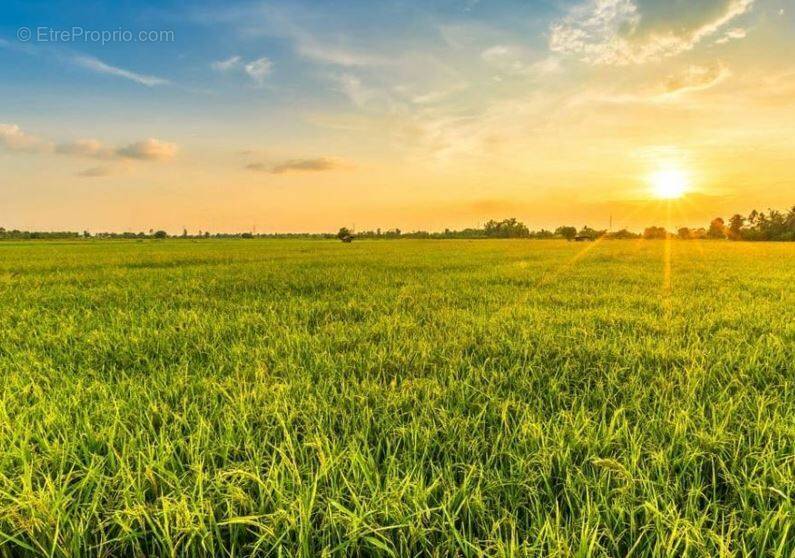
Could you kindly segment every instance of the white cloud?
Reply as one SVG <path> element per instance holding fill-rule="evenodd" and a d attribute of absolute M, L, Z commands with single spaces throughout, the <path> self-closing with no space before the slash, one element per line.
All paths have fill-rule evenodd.
<path fill-rule="evenodd" d="M 32 135 L 26 133 L 20 129 L 18 125 L 0 123 L 0 146 L 11 152 L 38 153 L 48 152 L 52 150 L 52 143 Z"/>
<path fill-rule="evenodd" d="M 709 21 L 688 25 L 669 22 L 667 27 L 640 30 L 642 15 L 635 0 L 590 0 L 572 9 L 566 17 L 552 24 L 549 46 L 552 51 L 576 56 L 585 62 L 595 64 L 618 64 L 643 63 L 677 55 L 690 50 L 707 38 L 714 35 L 729 22 L 751 10 L 755 0 L 726 0 L 722 12 Z"/>
<path fill-rule="evenodd" d="M 715 44 L 724 44 L 729 42 L 733 40 L 737 40 L 744 39 L 747 35 L 747 31 L 742 28 L 734 28 L 727 31 L 722 37 L 715 41 Z"/>
<path fill-rule="evenodd" d="M 298 53 L 306 58 L 319 62 L 346 67 L 362 67 L 382 65 L 387 64 L 383 58 L 325 42 L 303 31 L 294 31 L 292 35 Z"/>
<path fill-rule="evenodd" d="M 94 139 L 86 139 L 58 145 L 55 150 L 57 154 L 104 160 L 123 159 L 156 160 L 163 161 L 173 159 L 178 149 L 176 144 L 165 142 L 154 138 L 150 138 L 145 140 L 133 143 L 123 147 L 115 148 L 109 147 Z"/>
<path fill-rule="evenodd" d="M 73 58 L 73 62 L 84 68 L 100 73 L 124 78 L 149 87 L 168 84 L 168 80 L 154 76 L 141 74 L 107 64 L 94 57 L 81 55 Z"/>
<path fill-rule="evenodd" d="M 554 52 L 580 55 L 587 62 L 605 63 L 614 61 L 626 47 L 621 36 L 623 32 L 635 30 L 640 20 L 638 9 L 633 0 L 591 0 L 587 3 L 574 7 L 564 20 L 551 24 L 550 49 Z"/>
<path fill-rule="evenodd" d="M 56 152 L 60 154 L 102 159 L 109 159 L 115 156 L 114 150 L 105 146 L 99 141 L 92 139 L 86 139 L 76 141 L 71 143 L 61 144 L 56 147 Z"/>
<path fill-rule="evenodd" d="M 726 67 L 718 63 L 707 66 L 693 65 L 688 67 L 683 71 L 677 74 L 669 76 L 664 84 L 665 91 L 664 95 L 670 96 L 683 94 L 688 92 L 701 91 L 712 88 L 731 76 L 731 72 Z"/>
<path fill-rule="evenodd" d="M 26 133 L 17 125 L 0 123 L 0 146 L 9 151 L 18 152 L 43 154 L 50 153 L 72 157 L 111 161 L 128 160 L 132 159 L 164 161 L 172 159 L 178 151 L 178 145 L 153 138 L 137 142 L 118 148 L 109 147 L 94 139 L 83 139 L 56 145 L 52 141 L 40 138 Z"/>
<path fill-rule="evenodd" d="M 464 90 L 468 87 L 466 83 L 459 83 L 448 88 L 428 91 L 420 94 L 413 95 L 410 99 L 413 104 L 423 105 L 434 104 L 445 100 L 454 94 Z"/>
<path fill-rule="evenodd" d="M 344 74 L 335 78 L 342 92 L 357 106 L 362 107 L 378 96 L 378 92 L 376 90 L 369 88 L 362 83 L 361 79 L 351 74 Z"/>
<path fill-rule="evenodd" d="M 172 159 L 176 156 L 178 149 L 178 145 L 153 138 L 131 144 L 125 147 L 116 150 L 116 154 L 120 157 L 143 160 L 155 160 L 164 161 Z"/>
<path fill-rule="evenodd" d="M 239 55 L 235 55 L 225 60 L 217 61 L 211 64 L 212 69 L 220 72 L 224 72 L 232 70 L 240 67 L 242 63 L 242 59 Z"/>
<path fill-rule="evenodd" d="M 551 56 L 533 62 L 529 61 L 530 54 L 525 52 L 520 46 L 496 45 L 484 50 L 480 55 L 483 60 L 503 73 L 526 76 L 536 76 L 557 73 L 561 71 L 560 61 L 557 57 Z"/>
<path fill-rule="evenodd" d="M 271 74 L 273 67 L 273 63 L 269 58 L 265 57 L 245 62 L 241 56 L 236 55 L 227 59 L 218 61 L 211 63 L 211 68 L 216 71 L 224 73 L 238 70 L 242 70 L 245 74 L 259 85 L 263 85 L 267 77 Z"/>
<path fill-rule="evenodd" d="M 268 75 L 271 73 L 273 65 L 271 61 L 266 57 L 263 57 L 245 64 L 245 70 L 246 74 L 259 84 L 263 84 Z"/>

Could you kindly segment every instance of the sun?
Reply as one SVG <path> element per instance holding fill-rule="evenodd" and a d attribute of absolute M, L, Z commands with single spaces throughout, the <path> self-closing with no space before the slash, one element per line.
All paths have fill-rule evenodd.
<path fill-rule="evenodd" d="M 651 175 L 650 180 L 653 194 L 656 198 L 669 200 L 681 198 L 685 194 L 688 184 L 688 177 L 681 169 L 665 169 L 659 170 Z"/>

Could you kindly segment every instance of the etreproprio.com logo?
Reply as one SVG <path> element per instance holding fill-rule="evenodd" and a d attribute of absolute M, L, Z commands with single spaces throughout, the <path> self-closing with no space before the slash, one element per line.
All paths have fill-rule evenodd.
<path fill-rule="evenodd" d="M 86 43 L 103 45 L 113 43 L 169 43 L 175 41 L 175 34 L 173 30 L 133 30 L 121 28 L 111 29 L 88 29 L 78 26 L 63 29 L 44 26 L 36 27 L 21 27 L 17 29 L 17 38 L 20 42 L 51 43 Z"/>

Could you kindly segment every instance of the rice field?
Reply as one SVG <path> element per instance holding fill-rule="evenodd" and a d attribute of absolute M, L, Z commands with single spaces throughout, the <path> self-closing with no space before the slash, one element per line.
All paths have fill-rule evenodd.
<path fill-rule="evenodd" d="M 367 241 L 150 240 L 0 243 L 0 556 L 774 556 L 795 557 L 795 244 L 680 241 L 608 241 L 586 244 L 557 241 Z"/>

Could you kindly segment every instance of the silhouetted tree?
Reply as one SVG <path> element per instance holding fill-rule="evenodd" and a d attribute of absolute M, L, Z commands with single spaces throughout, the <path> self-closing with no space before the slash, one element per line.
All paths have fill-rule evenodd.
<path fill-rule="evenodd" d="M 555 234 L 564 238 L 567 240 L 573 240 L 577 235 L 577 229 L 572 226 L 561 226 L 556 229 Z"/>
<path fill-rule="evenodd" d="M 501 221 L 489 220 L 484 227 L 485 236 L 492 238 L 524 238 L 529 237 L 529 231 L 528 227 L 514 218 L 510 218 Z"/>
<path fill-rule="evenodd" d="M 643 236 L 644 239 L 665 239 L 667 236 L 667 230 L 663 227 L 656 226 L 647 227 L 644 231 Z"/>
<path fill-rule="evenodd" d="M 607 230 L 596 230 L 586 225 L 578 232 L 577 237 L 590 239 L 591 240 L 595 240 L 607 234 Z"/>
<path fill-rule="evenodd" d="M 683 240 L 688 240 L 692 238 L 691 234 L 691 230 L 687 227 L 683 227 L 678 229 L 677 234 L 678 238 L 679 238 Z"/>
<path fill-rule="evenodd" d="M 638 239 L 641 235 L 630 231 L 626 229 L 622 229 L 613 233 L 609 233 L 608 237 L 612 239 Z"/>
<path fill-rule="evenodd" d="M 730 239 L 735 240 L 741 240 L 742 238 L 743 228 L 745 224 L 745 218 L 738 214 L 734 214 L 729 220 L 728 234 Z"/>
<path fill-rule="evenodd" d="M 725 221 L 719 217 L 712 220 L 710 224 L 709 228 L 707 232 L 707 237 L 711 239 L 726 239 L 725 225 Z"/>
<path fill-rule="evenodd" d="M 342 226 L 339 230 L 337 234 L 337 238 L 344 242 L 348 243 L 352 242 L 353 238 L 354 238 L 352 232 L 348 228 Z"/>

